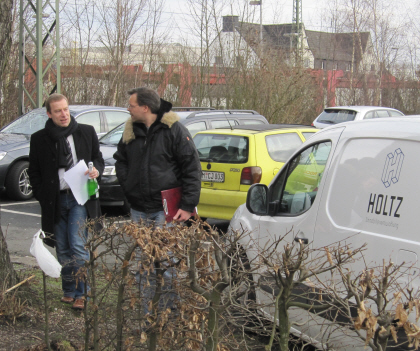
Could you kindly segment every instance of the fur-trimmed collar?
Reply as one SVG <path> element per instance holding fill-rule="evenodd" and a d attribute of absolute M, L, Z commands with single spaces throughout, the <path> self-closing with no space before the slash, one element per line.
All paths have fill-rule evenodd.
<path fill-rule="evenodd" d="M 122 139 L 125 144 L 127 144 L 133 140 L 135 139 L 135 137 L 133 129 L 133 123 L 131 118 L 126 121 Z M 160 122 L 165 124 L 169 126 L 170 129 L 174 123 L 180 120 L 180 118 L 175 112 L 171 111 L 170 111 L 166 113 L 165 113 L 160 121 Z"/>

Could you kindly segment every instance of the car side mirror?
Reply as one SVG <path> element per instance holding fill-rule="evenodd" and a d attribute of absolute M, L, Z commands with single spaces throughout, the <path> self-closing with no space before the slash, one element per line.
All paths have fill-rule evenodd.
<path fill-rule="evenodd" d="M 250 213 L 258 215 L 265 215 L 268 213 L 267 206 L 267 200 L 268 188 L 266 185 L 257 183 L 259 184 L 254 184 L 249 188 L 247 196 L 246 205 L 247 208 Z"/>

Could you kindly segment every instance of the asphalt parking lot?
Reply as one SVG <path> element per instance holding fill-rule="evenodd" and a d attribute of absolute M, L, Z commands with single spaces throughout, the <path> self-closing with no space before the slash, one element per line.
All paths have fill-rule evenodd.
<path fill-rule="evenodd" d="M 8 246 L 10 256 L 22 256 L 20 257 L 30 256 L 29 249 L 32 242 L 33 235 L 40 229 L 41 217 L 41 213 L 39 203 L 35 199 L 33 200 L 22 202 L 9 200 L 4 193 L 0 193 L 0 224 Z"/>

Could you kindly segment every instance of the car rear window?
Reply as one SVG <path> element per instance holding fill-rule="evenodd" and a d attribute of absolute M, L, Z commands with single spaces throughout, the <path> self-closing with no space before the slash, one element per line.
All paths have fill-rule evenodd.
<path fill-rule="evenodd" d="M 248 159 L 249 142 L 248 137 L 240 136 L 213 134 L 197 134 L 193 139 L 199 154 L 200 160 L 205 162 L 211 160 L 212 162 L 225 163 L 246 163 Z"/>
<path fill-rule="evenodd" d="M 334 124 L 350 121 L 354 120 L 357 113 L 356 111 L 350 110 L 337 109 L 337 110 L 333 109 L 329 109 L 324 111 L 318 116 L 317 122 L 323 123 Z"/>
<path fill-rule="evenodd" d="M 297 133 L 285 133 L 279 134 L 267 135 L 265 138 L 266 142 L 267 150 L 270 156 L 274 161 L 281 162 L 285 162 L 302 143 L 302 141 Z"/>

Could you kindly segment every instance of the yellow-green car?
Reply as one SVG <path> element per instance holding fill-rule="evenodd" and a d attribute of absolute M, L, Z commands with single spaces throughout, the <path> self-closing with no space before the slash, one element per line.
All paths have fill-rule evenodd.
<path fill-rule="evenodd" d="M 297 148 L 318 130 L 309 126 L 272 124 L 262 125 L 235 126 L 228 128 L 209 130 L 197 133 L 193 139 L 199 154 L 202 170 L 202 185 L 200 199 L 198 207 L 198 214 L 203 218 L 231 219 L 238 206 L 245 203 L 248 190 L 251 184 L 258 183 L 269 184 L 274 176 Z"/>

